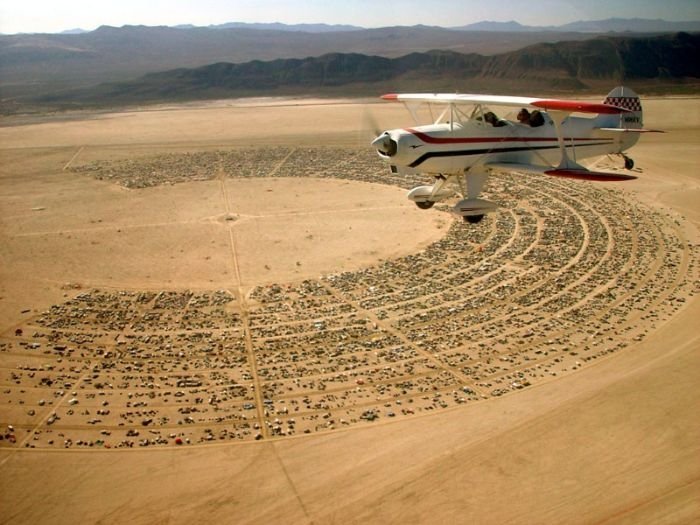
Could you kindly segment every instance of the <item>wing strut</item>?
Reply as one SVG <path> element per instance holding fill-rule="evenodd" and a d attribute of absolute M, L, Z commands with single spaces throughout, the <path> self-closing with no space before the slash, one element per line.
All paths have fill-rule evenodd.
<path fill-rule="evenodd" d="M 562 125 L 564 120 L 568 118 L 571 112 L 563 111 L 554 111 L 550 111 L 549 114 L 554 124 L 557 135 L 558 143 L 561 155 L 561 159 L 559 164 L 556 169 L 561 170 L 573 169 L 576 170 L 585 170 L 587 169 L 573 160 L 570 159 L 567 153 L 563 135 Z"/>

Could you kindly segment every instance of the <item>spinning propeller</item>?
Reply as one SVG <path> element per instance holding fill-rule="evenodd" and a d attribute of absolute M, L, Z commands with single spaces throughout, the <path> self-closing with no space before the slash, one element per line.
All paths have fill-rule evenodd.
<path fill-rule="evenodd" d="M 382 155 L 390 157 L 396 154 L 397 150 L 397 142 L 392 138 L 388 132 L 382 130 L 372 112 L 365 108 L 363 121 L 363 128 L 368 131 L 373 139 L 371 143 Z"/>

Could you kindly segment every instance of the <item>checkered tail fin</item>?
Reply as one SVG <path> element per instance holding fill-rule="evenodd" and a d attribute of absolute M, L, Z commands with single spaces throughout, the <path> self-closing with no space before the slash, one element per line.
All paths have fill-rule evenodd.
<path fill-rule="evenodd" d="M 621 114 L 615 117 L 617 120 L 616 127 L 628 129 L 638 129 L 643 128 L 642 108 L 640 100 L 638 96 L 632 89 L 622 86 L 618 86 L 609 93 L 604 100 L 604 104 L 610 105 L 623 108 L 630 111 Z"/>

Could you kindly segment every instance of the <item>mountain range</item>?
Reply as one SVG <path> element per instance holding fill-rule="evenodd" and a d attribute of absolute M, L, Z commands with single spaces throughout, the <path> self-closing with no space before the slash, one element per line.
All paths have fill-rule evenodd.
<path fill-rule="evenodd" d="M 131 79 L 147 73 L 181 67 L 197 67 L 219 62 L 244 63 L 252 60 L 297 59 L 331 53 L 355 53 L 395 58 L 409 53 L 443 49 L 464 53 L 495 54 L 516 50 L 535 43 L 592 38 L 588 33 L 524 32 L 505 33 L 451 30 L 424 26 L 379 28 L 375 29 L 315 33 L 244 28 L 223 29 L 132 26 L 117 27 L 103 26 L 94 31 L 80 34 L 47 34 L 0 36 L 0 98 L 42 94 L 105 82 Z"/>
<path fill-rule="evenodd" d="M 556 26 L 528 26 L 515 21 L 502 22 L 486 21 L 460 26 L 445 28 L 454 30 L 467 31 L 485 31 L 508 32 L 541 31 L 604 33 L 613 32 L 689 32 L 700 31 L 700 21 L 668 21 L 661 19 L 622 18 L 611 18 L 602 20 L 584 21 L 577 21 Z M 245 28 L 250 29 L 284 31 L 318 33 L 367 30 L 367 28 L 359 26 L 343 24 L 286 24 L 277 22 L 265 23 L 230 22 L 221 24 L 213 24 L 206 26 L 198 26 L 191 24 L 182 24 L 171 27 L 179 29 L 207 28 L 212 29 L 238 29 Z M 91 32 L 86 30 L 76 28 L 63 31 L 58 34 L 77 34 Z"/>
<path fill-rule="evenodd" d="M 581 41 L 536 44 L 517 51 L 490 56 L 442 51 L 409 54 L 396 58 L 343 53 L 335 53 L 301 59 L 279 59 L 271 61 L 252 61 L 240 64 L 222 62 L 197 68 L 182 68 L 146 75 L 133 81 L 110 83 L 41 98 L 40 102 L 47 104 L 128 104 L 258 95 L 346 93 L 378 94 L 383 91 L 410 90 L 454 91 L 462 87 L 485 89 L 504 94 L 519 88 L 573 90 L 608 88 L 623 82 L 631 83 L 635 86 L 700 80 L 700 64 L 695 58 L 700 50 L 700 34 L 681 33 L 652 37 L 602 37 Z"/>
<path fill-rule="evenodd" d="M 392 58 L 439 49 L 468 54 L 494 55 L 515 51 L 536 43 L 587 40 L 597 35 L 583 31 L 640 28 L 649 31 L 653 29 L 700 27 L 700 23 L 673 23 L 661 21 L 612 19 L 567 25 L 578 30 L 566 32 L 556 28 L 538 28 L 523 26 L 515 22 L 503 23 L 485 22 L 459 28 L 446 28 L 422 26 L 367 29 L 323 24 L 304 24 L 296 25 L 231 23 L 208 27 L 193 27 L 103 26 L 93 31 L 81 33 L 77 29 L 65 34 L 42 34 L 0 35 L 0 100 L 8 101 L 103 83 L 129 80 L 148 73 L 181 67 L 194 68 L 219 62 L 242 63 L 254 60 L 299 59 L 333 53 L 354 53 Z"/>
<path fill-rule="evenodd" d="M 320 33 L 364 30 L 365 28 L 358 26 L 338 24 L 286 24 L 277 22 L 271 23 L 256 23 L 230 22 L 228 23 L 204 26 L 210 29 L 240 29 L 242 28 L 264 30 L 285 31 L 299 32 Z M 195 28 L 199 26 L 188 24 L 173 26 L 177 28 Z"/>

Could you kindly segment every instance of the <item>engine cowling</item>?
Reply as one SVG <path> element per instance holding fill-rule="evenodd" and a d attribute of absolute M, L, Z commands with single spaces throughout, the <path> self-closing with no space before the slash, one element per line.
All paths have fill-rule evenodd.
<path fill-rule="evenodd" d="M 397 152 L 398 144 L 395 138 L 389 132 L 385 132 L 380 135 L 371 143 L 377 150 L 377 151 L 382 157 L 387 158 L 393 157 Z"/>

